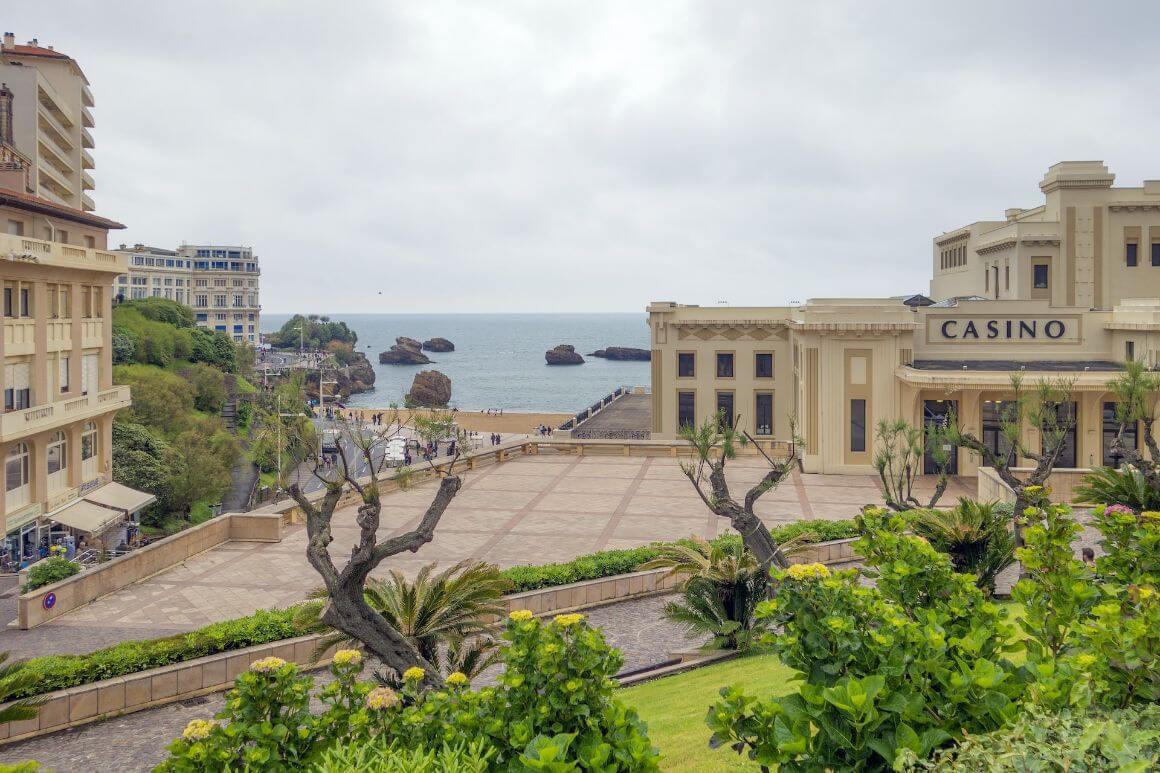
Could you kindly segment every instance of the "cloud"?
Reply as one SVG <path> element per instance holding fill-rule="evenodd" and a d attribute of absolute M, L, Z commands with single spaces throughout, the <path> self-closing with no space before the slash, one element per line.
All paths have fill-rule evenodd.
<path fill-rule="evenodd" d="M 1156 4 L 844 2 L 445 2 L 144 2 L 8 0 L 3 26 L 74 55 L 86 71 L 96 96 L 98 210 L 129 224 L 121 239 L 168 246 L 184 241 L 252 244 L 263 259 L 263 302 L 270 311 L 638 311 L 650 300 L 774 304 L 815 296 L 894 294 L 926 288 L 933 235 L 1040 199 L 1036 184 L 1049 164 L 1068 158 L 1104 158 L 1126 185 L 1154 175 L 1156 66 L 1146 57 L 1160 14 Z"/>

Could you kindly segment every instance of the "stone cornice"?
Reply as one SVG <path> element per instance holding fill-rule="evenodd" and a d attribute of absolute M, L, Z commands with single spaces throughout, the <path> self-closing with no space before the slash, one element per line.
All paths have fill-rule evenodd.
<path fill-rule="evenodd" d="M 935 238 L 935 244 L 939 246 L 944 246 L 951 243 L 963 240 L 968 239 L 970 235 L 969 229 L 963 228 Z"/>
<path fill-rule="evenodd" d="M 1160 201 L 1122 201 L 1120 202 L 1113 202 L 1108 204 L 1109 210 L 1114 211 L 1160 210 Z"/>
<path fill-rule="evenodd" d="M 1011 236 L 981 245 L 975 249 L 975 253 L 979 255 L 989 254 L 1007 249 L 1016 245 L 1017 241 L 1016 237 Z"/>

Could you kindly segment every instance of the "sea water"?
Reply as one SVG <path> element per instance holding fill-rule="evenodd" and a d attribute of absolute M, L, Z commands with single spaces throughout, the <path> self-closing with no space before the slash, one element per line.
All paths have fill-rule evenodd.
<path fill-rule="evenodd" d="M 649 333 L 646 314 L 619 314 L 329 314 L 330 321 L 343 321 L 358 334 L 357 349 L 365 354 L 376 370 L 375 391 L 352 396 L 348 403 L 353 406 L 382 407 L 401 402 L 417 371 L 431 369 L 447 374 L 452 383 L 452 406 L 463 410 L 502 409 L 506 411 L 576 412 L 620 386 L 649 385 L 649 363 L 610 361 L 586 356 L 590 352 L 610 346 L 649 348 Z M 453 341 L 457 350 L 447 353 L 425 352 L 434 363 L 420 366 L 379 364 L 378 354 L 389 349 L 399 335 L 423 341 L 436 336 Z M 544 353 L 558 344 L 572 344 L 585 358 L 585 364 L 576 366 L 547 366 Z M 261 319 L 262 332 L 277 331 L 292 315 L 264 314 Z"/>

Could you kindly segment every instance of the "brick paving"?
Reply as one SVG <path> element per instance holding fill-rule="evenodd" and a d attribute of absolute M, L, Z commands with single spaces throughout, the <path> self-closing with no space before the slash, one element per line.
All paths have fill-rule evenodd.
<path fill-rule="evenodd" d="M 711 538 L 729 530 L 728 523 L 709 512 L 684 476 L 675 458 L 545 455 L 520 458 L 467 474 L 464 488 L 446 512 L 433 541 L 414 553 L 391 558 L 379 570 L 381 574 L 395 567 L 411 575 L 430 561 L 443 565 L 470 558 L 506 566 L 564 561 L 595 550 L 621 548 L 696 535 Z M 227 543 L 32 630 L 0 629 L 0 648 L 18 657 L 58 653 L 82 653 L 122 640 L 148 638 L 190 630 L 215 621 L 243 616 L 258 609 L 292 605 L 321 583 L 305 559 L 306 529 L 291 526 L 280 543 Z M 795 473 L 792 480 L 767 493 L 758 504 L 758 512 L 771 527 L 807 518 L 848 519 L 864 504 L 881 502 L 875 479 L 870 476 L 826 476 Z M 414 527 L 432 496 L 435 484 L 431 482 L 384 496 L 381 533 L 400 533 Z M 765 473 L 766 465 L 759 457 L 743 457 L 729 463 L 729 478 L 738 498 Z M 338 562 L 357 538 L 354 508 L 345 508 L 334 515 L 332 554 Z M 974 491 L 974 479 L 954 479 L 945 496 L 946 501 Z"/>

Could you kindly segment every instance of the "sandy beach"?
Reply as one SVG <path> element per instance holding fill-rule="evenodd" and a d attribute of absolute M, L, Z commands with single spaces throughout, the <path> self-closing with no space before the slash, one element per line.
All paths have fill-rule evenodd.
<path fill-rule="evenodd" d="M 496 413 L 488 413 L 477 411 L 454 411 L 455 421 L 460 428 L 468 431 L 493 432 L 508 434 L 530 434 L 541 424 L 555 428 L 573 416 L 569 413 L 531 412 L 505 412 L 501 415 Z M 395 409 L 385 408 L 351 408 L 367 421 L 372 414 L 380 412 L 392 415 Z M 447 412 L 434 410 L 416 411 L 399 408 L 398 412 L 401 419 L 408 422 L 416 412 L 425 415 Z"/>

